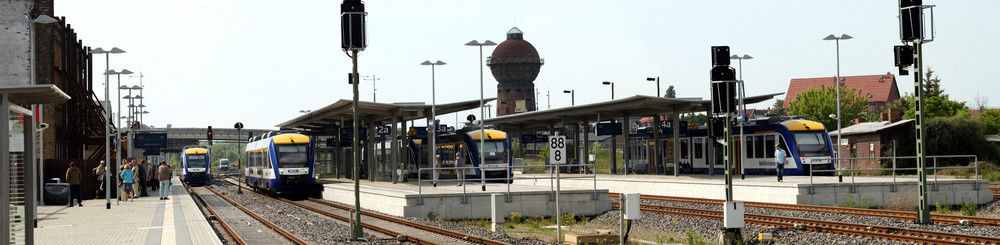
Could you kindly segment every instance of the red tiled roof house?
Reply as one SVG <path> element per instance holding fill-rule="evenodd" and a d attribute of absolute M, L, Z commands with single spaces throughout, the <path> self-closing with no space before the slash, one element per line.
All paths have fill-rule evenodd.
<path fill-rule="evenodd" d="M 872 111 L 881 112 L 887 104 L 900 98 L 900 94 L 893 73 L 881 75 L 847 76 L 841 76 L 841 85 L 847 87 L 859 89 L 862 95 L 869 94 L 868 102 L 869 108 L 865 111 Z M 834 84 L 835 77 L 822 77 L 818 78 L 796 78 L 791 80 L 785 98 L 783 107 L 787 109 L 791 101 L 795 100 L 796 96 L 800 93 L 812 88 L 817 89 L 824 85 L 828 87 Z"/>

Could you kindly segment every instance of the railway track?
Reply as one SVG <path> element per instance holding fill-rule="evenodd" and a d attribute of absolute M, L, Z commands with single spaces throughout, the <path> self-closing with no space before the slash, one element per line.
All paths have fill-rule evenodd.
<path fill-rule="evenodd" d="M 1000 187 L 992 187 L 988 188 L 993 192 L 993 199 L 996 200 L 1000 200 Z"/>
<path fill-rule="evenodd" d="M 895 219 L 905 221 L 912 221 L 916 219 L 916 212 L 854 208 L 811 205 L 768 203 L 757 202 L 744 202 L 745 207 L 750 207 L 794 211 L 824 212 L 887 218 Z M 994 218 L 956 215 L 932 214 L 931 217 L 932 222 L 940 224 L 958 224 L 962 220 L 972 221 L 973 225 L 978 226 L 1000 226 L 1000 219 Z M 641 199 L 645 200 L 675 202 L 681 202 L 708 205 L 722 206 L 724 200 L 712 199 L 696 198 L 661 196 L 651 195 L 641 195 Z M 620 193 L 608 193 L 609 197 L 614 198 L 618 198 Z"/>
<path fill-rule="evenodd" d="M 251 241 L 255 244 L 298 244 L 303 245 L 307 243 L 294 235 L 263 218 L 209 187 L 192 187 L 185 185 L 193 195 L 220 224 L 229 235 L 235 243 L 244 245 Z"/>
<path fill-rule="evenodd" d="M 387 215 L 362 210 L 362 226 L 367 229 L 395 237 L 399 240 L 404 240 L 419 244 L 473 244 L 496 245 L 506 245 L 506 243 L 441 228 Z M 345 222 L 350 222 L 353 211 L 353 207 L 335 203 L 324 200 L 310 198 L 303 201 L 296 201 L 275 197 L 276 199 L 295 206 Z M 248 187 L 241 187 L 248 190 L 252 190 Z"/>
<path fill-rule="evenodd" d="M 1000 238 L 930 231 L 847 223 L 807 219 L 774 216 L 750 214 L 745 214 L 745 222 L 749 224 L 814 231 L 836 234 L 869 237 L 907 242 L 913 242 L 925 244 L 1000 244 Z M 694 217 L 717 220 L 723 220 L 723 212 L 719 211 L 670 207 L 651 205 L 640 205 L 641 211 L 645 212 Z M 612 209 L 619 209 L 619 202 L 612 202 Z"/>

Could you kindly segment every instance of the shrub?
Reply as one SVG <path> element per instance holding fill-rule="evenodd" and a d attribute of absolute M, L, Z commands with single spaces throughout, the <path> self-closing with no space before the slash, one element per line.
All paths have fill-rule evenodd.
<path fill-rule="evenodd" d="M 514 212 L 511 212 L 510 215 L 507 220 L 507 223 L 514 224 L 519 224 L 524 222 L 525 221 L 525 217 L 522 214 Z"/>
<path fill-rule="evenodd" d="M 963 197 L 963 201 L 960 210 L 961 214 L 967 216 L 976 216 L 976 215 L 978 211 L 979 207 L 976 203 L 969 201 L 971 202 L 966 202 Z"/>

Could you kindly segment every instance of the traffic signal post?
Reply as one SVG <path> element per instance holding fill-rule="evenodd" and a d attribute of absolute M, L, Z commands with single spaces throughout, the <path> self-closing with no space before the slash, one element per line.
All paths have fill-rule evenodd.
<path fill-rule="evenodd" d="M 733 113 L 736 112 L 737 92 L 736 87 L 737 83 L 735 70 L 730 65 L 729 46 L 711 46 L 712 59 L 711 80 L 710 85 L 712 97 L 711 117 L 721 120 L 722 135 L 718 135 L 715 129 L 709 129 L 710 138 L 722 136 L 724 141 L 723 160 L 725 167 L 725 186 L 726 200 L 724 204 L 724 225 L 725 229 L 723 235 L 724 244 L 737 244 L 742 242 L 741 230 L 744 226 L 744 210 L 742 202 L 734 202 L 733 197 L 733 179 L 735 160 L 734 148 L 732 136 L 731 121 Z"/>

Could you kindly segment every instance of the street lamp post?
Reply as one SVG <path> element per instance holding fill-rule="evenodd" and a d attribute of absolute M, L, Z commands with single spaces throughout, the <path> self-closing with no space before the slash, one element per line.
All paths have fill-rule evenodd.
<path fill-rule="evenodd" d="M 473 40 L 465 44 L 467 46 L 478 46 L 480 51 L 480 55 L 479 59 L 480 63 L 479 67 L 480 69 L 480 83 L 481 87 L 480 96 L 480 111 L 481 113 L 479 122 L 480 130 L 480 147 L 479 145 L 480 166 L 485 166 L 485 158 L 484 154 L 485 142 L 485 133 L 484 124 L 485 116 L 484 87 L 483 64 L 483 59 L 482 54 L 483 46 L 496 46 L 497 44 L 489 40 L 485 40 L 483 43 L 479 43 L 477 40 Z M 481 182 L 482 190 L 485 191 L 485 173 L 481 168 L 480 170 Z"/>
<path fill-rule="evenodd" d="M 616 160 L 616 151 L 614 150 L 617 145 L 615 135 L 612 135 L 611 140 L 611 150 L 609 156 L 609 162 L 611 165 L 611 173 L 614 174 L 617 172 L 617 168 L 615 160 Z M 614 100 L 614 83 L 609 81 L 603 81 L 602 84 L 605 85 L 610 85 L 611 87 L 611 100 Z M 614 122 L 614 118 L 612 118 L 611 122 Z"/>
<path fill-rule="evenodd" d="M 128 95 L 122 98 L 128 99 L 129 106 L 129 112 L 127 118 L 128 136 L 129 134 L 128 147 L 128 156 L 126 156 L 130 158 L 135 157 L 134 152 L 133 154 L 134 148 L 132 144 L 132 140 L 134 129 L 133 125 L 137 122 L 136 120 L 141 113 L 139 106 L 144 106 L 142 105 L 136 106 L 133 101 L 140 98 L 138 95 L 133 97 L 132 92 L 133 90 L 137 90 L 141 91 L 143 89 L 137 85 L 130 87 L 126 85 L 119 86 L 119 90 L 128 90 Z M 121 74 L 130 74 L 131 72 L 126 69 L 119 73 L 119 78 Z"/>
<path fill-rule="evenodd" d="M 571 94 L 571 106 L 575 106 L 575 89 L 573 90 L 565 90 L 562 92 L 566 93 Z"/>
<path fill-rule="evenodd" d="M 831 34 L 822 40 L 835 40 L 836 46 L 836 54 L 837 66 L 835 82 L 837 97 L 836 96 L 837 110 L 837 129 L 838 135 L 836 144 L 838 163 L 838 169 L 840 169 L 842 161 L 838 158 L 842 158 L 842 147 L 841 142 L 842 138 L 841 131 L 841 125 L 842 121 L 841 116 L 841 107 L 840 82 L 841 80 L 839 70 L 839 40 L 848 40 L 854 38 L 846 34 L 843 34 L 839 37 L 838 37 Z M 839 181 L 842 181 L 842 172 L 838 171 Z"/>
<path fill-rule="evenodd" d="M 119 117 L 115 126 L 116 126 L 115 146 L 116 148 L 116 162 L 121 162 L 122 158 L 121 148 L 122 135 L 121 131 L 122 127 L 121 122 L 121 118 Z M 132 74 L 132 72 L 124 68 L 121 72 L 117 72 L 114 70 L 107 71 L 109 75 L 117 75 L 117 83 L 119 87 L 118 92 L 117 106 L 119 115 L 121 115 L 121 91 L 120 74 Z M 118 192 L 120 195 L 124 192 L 120 188 Z M 118 199 L 121 200 L 121 195 Z M 130 114 L 127 116 L 131 116 Z"/>
<path fill-rule="evenodd" d="M 429 151 L 429 163 L 433 164 L 434 168 L 437 168 L 437 161 L 435 161 L 436 151 L 436 131 L 437 127 L 436 118 L 436 107 L 435 74 L 435 67 L 441 65 L 445 65 L 446 63 L 439 60 L 433 63 L 428 60 L 421 63 L 421 65 L 427 66 L 431 66 L 432 70 L 432 100 L 431 117 L 428 123 L 428 131 L 431 144 Z M 436 187 L 439 174 L 437 169 L 433 169 L 434 185 Z"/>
<path fill-rule="evenodd" d="M 610 85 L 611 87 L 611 99 L 614 100 L 614 83 L 609 81 L 603 81 L 602 84 L 605 85 Z"/>
<path fill-rule="evenodd" d="M 110 158 L 110 150 L 111 146 L 110 137 L 110 131 L 111 129 L 110 122 L 113 118 L 109 100 L 109 71 L 109 54 L 113 53 L 116 54 L 125 53 L 125 51 L 114 46 L 112 49 L 108 51 L 98 48 L 91 50 L 91 54 L 106 54 L 106 60 L 105 85 L 105 111 L 107 115 L 105 122 L 105 136 L 106 140 L 105 151 L 105 162 L 109 165 L 105 166 L 108 168 L 106 172 L 107 176 L 105 179 L 106 189 L 106 209 L 110 209 L 111 207 L 110 199 L 111 181 L 112 174 L 109 173 L 115 171 L 116 167 L 115 168 L 116 163 L 112 162 Z"/>
<path fill-rule="evenodd" d="M 742 76 L 742 59 L 753 59 L 753 57 L 745 54 L 743 56 L 733 55 L 729 58 L 738 60 L 739 68 L 739 79 L 738 83 L 740 88 L 739 95 L 740 112 L 739 115 L 742 116 L 746 111 L 745 105 L 743 99 L 744 96 L 743 93 L 745 90 L 743 81 Z M 746 152 L 746 146 L 744 138 L 744 126 L 749 118 L 749 114 L 743 121 L 739 123 L 740 127 L 740 140 L 739 144 L 741 149 L 740 148 L 740 152 Z M 741 164 L 740 175 L 741 179 L 745 179 L 745 165 Z M 740 154 L 740 158 L 745 158 L 745 154 Z"/>
<path fill-rule="evenodd" d="M 666 97 L 663 95 L 659 94 L 661 88 L 660 87 L 660 80 L 658 76 L 654 78 L 652 77 L 647 77 L 646 80 L 649 81 L 656 81 L 657 87 L 657 91 L 655 95 L 657 97 Z"/>

